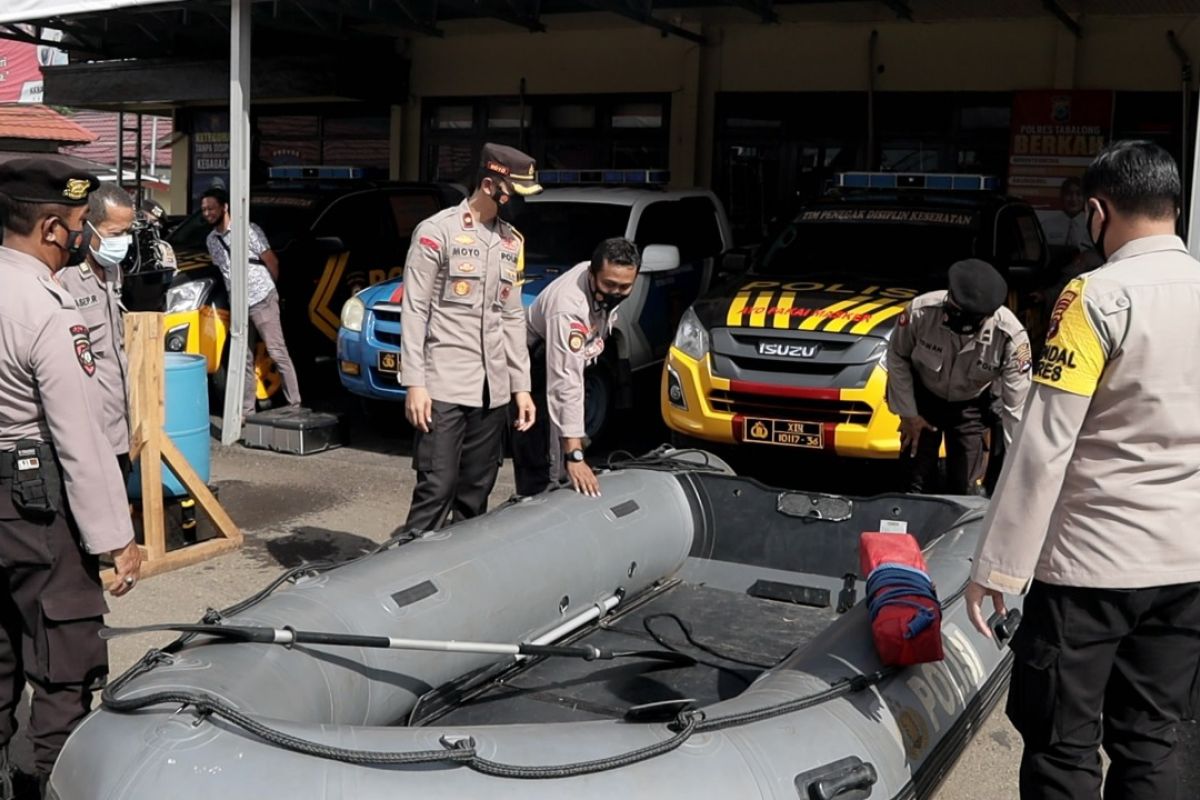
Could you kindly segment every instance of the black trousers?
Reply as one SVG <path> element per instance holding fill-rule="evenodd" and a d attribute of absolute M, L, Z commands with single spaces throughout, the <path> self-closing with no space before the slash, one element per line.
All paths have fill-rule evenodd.
<path fill-rule="evenodd" d="M 544 344 L 530 349 L 531 377 L 531 394 L 537 410 L 534 426 L 529 431 L 519 432 L 510 424 L 510 444 L 513 461 L 514 475 L 517 494 L 524 496 L 539 494 L 547 488 L 552 481 L 550 451 L 551 427 L 546 401 L 546 369 Z M 511 404 L 510 422 L 515 424 L 517 411 L 515 404 Z"/>
<path fill-rule="evenodd" d="M 404 527 L 411 532 L 434 531 L 446 524 L 452 513 L 455 521 L 474 517 L 486 513 L 488 498 L 494 486 L 503 456 L 505 436 L 504 428 L 508 415 L 507 405 L 492 409 L 458 405 L 435 400 L 432 404 L 432 423 L 429 434 L 416 430 L 414 442 L 414 468 L 418 473 L 408 517 Z"/>
<path fill-rule="evenodd" d="M 10 481 L 0 478 L 0 745 L 6 745 L 17 731 L 16 710 L 27 681 L 33 688 L 29 726 L 36 772 L 48 776 L 69 734 L 90 710 L 94 691 L 108 673 L 107 647 L 99 635 L 107 608 L 99 578 L 97 559 L 80 548 L 78 532 L 68 513 L 60 512 L 50 518 L 28 518 L 13 506 Z"/>
<path fill-rule="evenodd" d="M 1200 583 L 1131 590 L 1108 590 L 1054 586 L 1035 581 L 1023 605 L 1023 620 L 1013 640 L 1014 666 L 1006 713 L 1025 742 L 1020 771 L 1021 800 L 1090 800 L 1101 797 L 1101 761 L 1098 749 L 1102 745 L 1111 761 L 1104 787 L 1105 800 L 1177 800 L 1178 774 L 1175 752 L 1178 722 L 1191 716 L 1200 664 Z"/>
<path fill-rule="evenodd" d="M 976 491 L 984 476 L 985 436 L 985 414 L 990 403 L 990 394 L 986 392 L 978 398 L 962 402 L 949 402 L 935 395 L 918 383 L 914 386 L 918 411 L 923 418 L 938 430 L 934 432 L 924 431 L 921 436 L 915 458 L 905 450 L 900 459 L 907 491 L 915 493 L 935 492 L 940 447 L 944 436 L 947 453 L 945 492 L 951 494 L 968 494 Z"/>

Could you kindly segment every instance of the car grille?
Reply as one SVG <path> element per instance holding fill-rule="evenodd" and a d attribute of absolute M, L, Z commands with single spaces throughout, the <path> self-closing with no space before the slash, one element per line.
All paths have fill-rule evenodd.
<path fill-rule="evenodd" d="M 377 306 L 367 311 L 373 318 L 369 325 L 374 339 L 377 344 L 386 347 L 399 347 L 401 342 L 401 322 L 402 314 L 398 307 Z"/>
<path fill-rule="evenodd" d="M 779 397 L 727 390 L 712 390 L 708 396 L 715 411 L 748 416 L 774 417 L 802 421 L 858 424 L 865 425 L 869 424 L 874 409 L 865 402 L 806 397 Z"/>
<path fill-rule="evenodd" d="M 722 356 L 734 366 L 733 374 L 752 372 L 781 375 L 793 375 L 797 374 L 821 376 L 837 375 L 847 368 L 848 364 L 840 361 L 826 362 L 799 359 L 787 360 L 764 358 L 744 356 Z"/>

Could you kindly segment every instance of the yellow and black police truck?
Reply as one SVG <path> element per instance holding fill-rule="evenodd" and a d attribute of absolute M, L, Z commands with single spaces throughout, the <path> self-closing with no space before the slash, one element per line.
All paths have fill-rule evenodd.
<path fill-rule="evenodd" d="M 666 362 L 661 385 L 661 409 L 665 422 L 681 440 L 703 444 L 745 444 L 826 452 L 856 458 L 893 459 L 899 455 L 898 420 L 885 403 L 887 341 L 909 301 L 924 291 L 945 288 L 947 269 L 960 258 L 979 257 L 995 265 L 1009 279 L 1010 303 L 1035 336 L 1041 322 L 1039 293 L 1053 282 L 1045 238 L 1034 210 L 1026 203 L 998 192 L 996 179 L 985 176 L 881 173 L 842 173 L 828 193 L 805 207 L 752 255 L 744 272 L 726 279 L 684 313 Z"/>

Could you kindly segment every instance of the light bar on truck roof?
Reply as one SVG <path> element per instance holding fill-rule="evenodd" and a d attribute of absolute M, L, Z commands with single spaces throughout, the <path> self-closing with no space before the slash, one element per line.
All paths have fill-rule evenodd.
<path fill-rule="evenodd" d="M 643 185 L 661 186 L 669 183 L 669 170 L 593 169 L 584 170 L 539 170 L 538 181 L 543 185 L 585 184 L 630 186 Z"/>
<path fill-rule="evenodd" d="M 362 179 L 364 172 L 361 167 L 338 166 L 300 166 L 269 167 L 268 178 L 273 179 Z"/>
<path fill-rule="evenodd" d="M 834 187 L 847 188 L 888 189 L 902 189 L 906 188 L 959 191 L 996 191 L 999 187 L 999 179 L 993 176 L 962 174 L 932 173 L 857 172 L 836 173 L 833 180 Z"/>

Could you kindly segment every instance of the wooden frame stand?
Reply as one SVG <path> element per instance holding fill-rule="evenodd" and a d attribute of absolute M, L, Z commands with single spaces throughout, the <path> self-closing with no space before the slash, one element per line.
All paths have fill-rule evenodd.
<path fill-rule="evenodd" d="M 243 534 L 164 430 L 165 359 L 162 342 L 163 330 L 163 313 L 139 313 L 126 314 L 126 351 L 128 356 L 130 384 L 129 396 L 132 436 L 130 458 L 140 462 L 142 516 L 144 534 L 142 578 L 196 563 L 241 548 Z M 211 520 L 219 535 L 213 539 L 167 552 L 166 547 L 161 467 L 165 463 Z M 113 571 L 107 570 L 104 576 L 107 582 Z"/>

